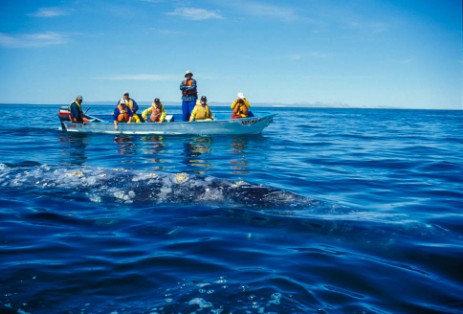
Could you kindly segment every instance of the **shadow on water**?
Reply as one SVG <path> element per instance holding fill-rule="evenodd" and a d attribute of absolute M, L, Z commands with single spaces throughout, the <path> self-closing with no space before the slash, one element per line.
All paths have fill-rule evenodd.
<path fill-rule="evenodd" d="M 84 166 L 88 159 L 87 153 L 88 141 L 88 136 L 85 134 L 78 134 L 80 133 L 73 134 L 60 132 L 58 136 L 58 140 L 61 146 L 61 150 L 60 151 L 62 155 L 61 159 L 61 165 L 67 165 Z"/>
<path fill-rule="evenodd" d="M 174 136 L 152 135 L 122 135 L 110 136 L 99 134 L 77 134 L 58 131 L 50 134 L 51 139 L 55 138 L 58 145 L 53 153 L 58 154 L 59 165 L 76 166 L 90 166 L 96 164 L 105 167 L 125 167 L 137 169 L 145 169 L 153 171 L 185 172 L 191 174 L 240 177 L 250 175 L 253 169 L 257 169 L 262 161 L 261 156 L 249 152 L 261 151 L 265 156 L 265 149 L 269 139 L 261 135 L 212 136 Z"/>
<path fill-rule="evenodd" d="M 204 174 L 213 166 L 209 161 L 208 156 L 212 153 L 213 137 L 204 136 L 202 137 L 198 137 L 186 138 L 183 142 L 183 151 L 182 155 L 184 159 L 183 163 L 191 168 L 193 173 L 200 174 Z"/>
<path fill-rule="evenodd" d="M 229 164 L 230 163 L 232 170 L 234 174 L 242 175 L 246 175 L 250 174 L 249 167 L 249 161 L 246 155 L 248 150 L 248 146 L 250 141 L 259 141 L 263 140 L 262 135 L 258 135 L 254 136 L 231 136 L 231 151 L 233 158 L 230 158 Z"/>

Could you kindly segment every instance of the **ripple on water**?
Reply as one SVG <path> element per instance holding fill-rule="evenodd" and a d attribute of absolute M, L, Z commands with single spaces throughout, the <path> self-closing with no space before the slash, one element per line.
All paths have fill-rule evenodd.
<path fill-rule="evenodd" d="M 0 106 L 1 125 L 0 164 L 0 312 L 13 313 L 291 313 L 382 313 L 460 312 L 463 307 L 462 271 L 463 239 L 461 178 L 463 172 L 462 112 L 438 111 L 266 108 L 280 114 L 261 136 L 215 136 L 195 137 L 80 135 L 57 132 L 57 122 L 47 118 L 56 114 L 56 106 L 21 105 L 21 110 L 10 110 L 10 106 Z M 112 113 L 112 106 L 93 106 L 92 113 Z M 223 188 L 227 186 L 241 192 L 227 198 Z M 31 115 L 27 121 L 18 115 L 26 111 Z M 179 112 L 179 106 L 167 107 L 169 112 Z M 152 188 L 157 182 L 163 185 L 158 191 Z M 252 196 L 267 191 L 261 199 Z M 202 193 L 188 193 L 185 187 Z"/>

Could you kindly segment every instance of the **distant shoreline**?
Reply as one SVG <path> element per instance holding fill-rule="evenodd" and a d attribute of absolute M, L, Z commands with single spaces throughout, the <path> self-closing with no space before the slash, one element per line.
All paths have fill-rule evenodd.
<path fill-rule="evenodd" d="M 337 105 L 315 105 L 306 104 L 302 105 L 294 104 L 274 104 L 256 103 L 252 103 L 253 107 L 281 108 L 302 109 L 370 109 L 393 110 L 428 110 L 451 111 L 459 111 L 463 110 L 463 108 L 458 109 L 452 108 L 421 108 L 399 107 L 375 106 L 361 106 Z M 31 105 L 54 106 L 64 106 L 69 104 L 63 103 L 46 104 L 38 103 L 0 103 L 0 106 L 12 106 Z M 114 102 L 106 101 L 102 102 L 102 101 L 93 102 L 89 101 L 90 102 L 84 102 L 84 106 L 106 106 L 115 105 Z M 216 102 L 211 101 L 211 105 L 215 107 L 229 107 L 230 103 Z M 177 101 L 165 101 L 166 107 L 177 106 L 181 106 L 181 102 Z M 142 106 L 149 106 L 151 102 L 149 101 L 139 101 L 138 103 Z"/>

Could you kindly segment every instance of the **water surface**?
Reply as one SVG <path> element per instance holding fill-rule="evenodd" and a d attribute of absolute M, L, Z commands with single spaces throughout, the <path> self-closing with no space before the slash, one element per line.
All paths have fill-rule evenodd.
<path fill-rule="evenodd" d="M 463 312 L 463 188 L 463 113 L 458 111 L 382 110 L 374 109 L 296 109 L 262 108 L 278 114 L 274 122 L 259 136 L 128 136 L 67 134 L 58 130 L 57 105 L 1 105 L 0 180 L 0 310 L 7 313 L 372 313 Z M 229 195 L 222 191 L 235 185 L 247 186 L 262 194 L 262 198 L 250 199 L 245 193 Z M 156 194 L 146 197 L 155 187 L 144 181 L 147 175 L 165 178 Z M 188 189 L 174 180 L 179 172 L 188 175 Z M 93 106 L 90 112 L 103 114 L 111 111 L 111 106 Z M 96 188 L 99 176 L 109 179 L 107 186 Z"/>

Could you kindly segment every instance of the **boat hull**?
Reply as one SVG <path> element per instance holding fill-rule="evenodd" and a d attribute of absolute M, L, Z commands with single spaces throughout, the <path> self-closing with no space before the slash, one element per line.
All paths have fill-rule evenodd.
<path fill-rule="evenodd" d="M 230 134 L 234 135 L 243 134 L 260 134 L 273 120 L 274 114 L 267 114 L 265 115 L 240 119 L 203 121 L 185 122 L 165 122 L 161 124 L 155 123 L 119 123 L 119 130 L 115 130 L 113 122 L 106 121 L 92 122 L 87 124 L 75 123 L 68 121 L 61 121 L 62 130 L 69 132 L 82 133 L 124 134 L 146 134 L 169 135 L 225 135 Z"/>

